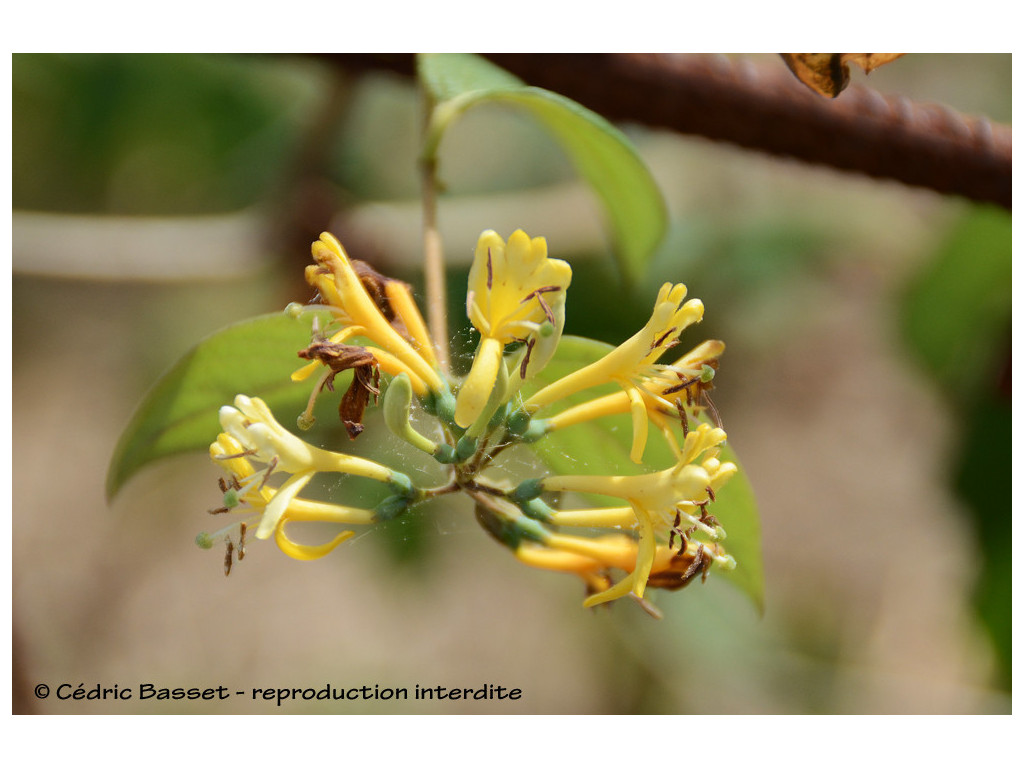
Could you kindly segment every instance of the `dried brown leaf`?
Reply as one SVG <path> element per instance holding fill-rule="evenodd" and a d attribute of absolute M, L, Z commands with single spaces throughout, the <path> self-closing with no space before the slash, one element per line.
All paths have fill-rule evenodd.
<path fill-rule="evenodd" d="M 789 68 L 799 80 L 816 92 L 830 98 L 835 98 L 849 83 L 849 64 L 857 64 L 867 73 L 904 55 L 900 53 L 785 53 L 780 54 Z"/>

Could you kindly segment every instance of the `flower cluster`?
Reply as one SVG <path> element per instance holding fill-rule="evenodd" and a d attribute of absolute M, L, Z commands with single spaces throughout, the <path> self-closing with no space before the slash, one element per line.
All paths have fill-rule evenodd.
<path fill-rule="evenodd" d="M 292 374 L 296 382 L 316 377 L 306 410 L 297 419 L 300 430 L 313 424 L 313 403 L 340 373 L 352 372 L 338 412 L 351 439 L 363 432 L 363 414 L 372 403 L 380 405 L 387 429 L 446 468 L 447 482 L 435 488 L 418 488 L 406 474 L 385 465 L 312 445 L 282 427 L 263 401 L 242 395 L 219 412 L 223 431 L 210 448 L 211 457 L 224 471 L 222 505 L 211 513 L 230 514 L 233 521 L 215 534 L 201 534 L 197 541 L 207 548 L 219 537 L 226 541 L 225 571 L 245 554 L 246 531 L 254 529 L 256 539 L 274 538 L 281 550 L 298 560 L 322 557 L 363 527 L 403 514 L 425 499 L 460 491 L 473 499 L 478 522 L 524 564 L 579 575 L 587 588 L 586 607 L 630 596 L 652 611 L 643 598 L 647 588 L 679 589 L 715 565 L 728 570 L 737 564 L 722 545 L 726 531 L 708 509 L 737 467 L 719 456 L 727 436 L 708 394 L 725 345 L 707 340 L 669 364 L 660 361 L 686 328 L 703 318 L 703 303 L 687 298 L 684 284 L 665 284 L 659 292 L 649 321 L 639 332 L 597 360 L 555 380 L 538 376 L 557 353 L 564 327 L 566 295 L 573 274 L 568 262 L 548 257 L 546 241 L 517 230 L 505 241 L 492 230 L 480 235 L 471 269 L 465 308 L 480 338 L 468 373 L 460 382 L 443 369 L 409 287 L 348 256 L 337 239 L 326 233 L 312 246 L 313 264 L 306 268 L 306 279 L 319 295 L 314 304 L 288 306 L 290 316 L 313 310 L 331 319 L 323 329 L 315 320 L 312 342 L 297 354 L 309 362 Z M 675 463 L 652 473 L 644 465 L 618 475 L 543 475 L 512 484 L 489 476 L 496 455 L 515 443 L 533 443 L 554 432 L 617 414 L 629 414 L 632 429 L 630 460 L 642 465 L 652 426 L 670 448 Z M 300 497 L 317 472 L 363 477 L 386 486 L 385 499 L 370 510 Z M 342 530 L 328 543 L 297 544 L 284 530 L 292 522 L 338 523 Z M 416 403 L 437 425 L 430 438 L 414 428 L 409 418 Z M 603 499 L 605 506 L 572 507 L 572 499 Z"/>

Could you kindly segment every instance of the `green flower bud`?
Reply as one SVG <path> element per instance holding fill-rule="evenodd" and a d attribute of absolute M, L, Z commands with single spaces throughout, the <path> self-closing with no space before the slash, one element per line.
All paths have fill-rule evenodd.
<path fill-rule="evenodd" d="M 383 399 L 382 408 L 386 425 L 394 434 L 425 453 L 436 454 L 438 445 L 415 430 L 410 423 L 410 413 L 413 395 L 411 380 L 407 374 L 402 373 L 393 378 L 386 390 Z"/>
<path fill-rule="evenodd" d="M 377 521 L 383 522 L 391 520 L 397 517 L 408 510 L 411 502 L 409 498 L 402 496 L 391 496 L 386 498 L 376 506 L 374 516 Z"/>
<path fill-rule="evenodd" d="M 457 464 L 464 461 L 475 454 L 477 447 L 477 442 L 475 438 L 467 435 L 459 439 L 455 451 L 455 456 Z"/>
<path fill-rule="evenodd" d="M 441 444 L 438 444 L 433 454 L 435 459 L 442 464 L 451 464 L 457 462 L 457 457 L 455 449 L 451 446 L 445 443 Z"/>
<path fill-rule="evenodd" d="M 518 504 L 532 500 L 541 495 L 543 491 L 543 479 L 530 479 L 523 482 L 512 491 L 509 497 Z"/>

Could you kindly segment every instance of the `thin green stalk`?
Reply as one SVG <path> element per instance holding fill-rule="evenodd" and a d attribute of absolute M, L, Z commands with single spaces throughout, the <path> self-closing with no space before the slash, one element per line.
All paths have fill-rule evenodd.
<path fill-rule="evenodd" d="M 437 194 L 438 190 L 436 148 L 436 142 L 430 142 L 420 160 L 423 212 L 423 239 L 425 284 L 427 299 L 427 318 L 441 371 L 447 375 L 450 371 L 450 356 L 447 320 L 446 277 L 442 241 L 437 226 Z M 433 117 L 434 100 L 425 92 L 426 117 L 425 132 L 429 132 Z"/>

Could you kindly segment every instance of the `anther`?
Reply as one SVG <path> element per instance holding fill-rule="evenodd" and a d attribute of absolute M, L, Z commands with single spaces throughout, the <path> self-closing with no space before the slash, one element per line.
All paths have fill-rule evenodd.
<path fill-rule="evenodd" d="M 672 327 L 666 331 L 663 335 L 653 342 L 650 348 L 650 352 L 654 350 L 661 347 L 664 342 L 676 331 L 676 327 Z"/>
<path fill-rule="evenodd" d="M 525 380 L 527 375 L 527 368 L 531 358 L 532 350 L 535 345 L 535 339 L 531 337 L 527 342 L 526 353 L 520 365 L 520 377 Z"/>
<path fill-rule="evenodd" d="M 677 397 L 674 402 L 679 416 L 682 427 L 684 440 L 687 437 L 689 432 L 688 417 L 683 406 L 682 401 Z"/>
<path fill-rule="evenodd" d="M 681 514 L 679 510 L 676 510 L 676 512 L 672 527 L 670 531 L 668 546 L 670 550 L 673 548 L 674 542 L 674 538 L 677 532 L 682 533 L 678 530 L 681 524 Z"/>
<path fill-rule="evenodd" d="M 216 461 L 230 460 L 249 457 L 257 454 L 259 452 L 255 449 L 250 449 L 239 453 L 227 455 L 220 455 L 212 457 Z M 245 423 L 246 427 L 251 425 L 251 423 Z"/>
<path fill-rule="evenodd" d="M 268 464 L 264 472 L 264 476 L 262 481 L 256 491 L 262 491 L 278 463 L 278 457 L 275 455 Z"/>
<path fill-rule="evenodd" d="M 554 326 L 556 322 L 554 314 L 550 307 L 542 297 L 542 293 L 556 292 L 562 289 L 558 286 L 544 286 L 528 293 L 521 301 L 521 304 L 525 303 L 531 299 L 536 298 L 542 309 L 547 320 Z"/>
<path fill-rule="evenodd" d="M 713 421 L 718 428 L 723 428 L 721 417 L 716 407 L 710 397 L 706 390 L 702 390 L 701 393 L 702 398 L 706 406 L 711 413 Z"/>

